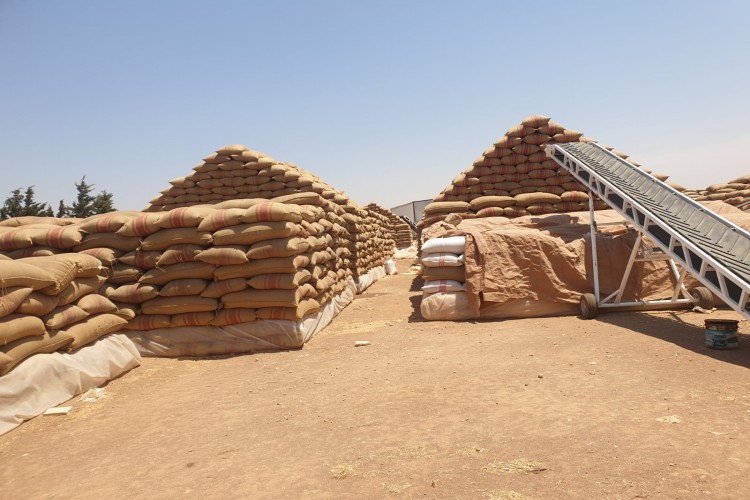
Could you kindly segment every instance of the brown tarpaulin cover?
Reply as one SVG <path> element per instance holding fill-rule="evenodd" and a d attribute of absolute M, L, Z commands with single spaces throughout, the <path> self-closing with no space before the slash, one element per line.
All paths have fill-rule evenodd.
<path fill-rule="evenodd" d="M 464 219 L 456 227 L 441 222 L 424 232 L 428 238 L 461 234 L 467 237 L 465 256 L 467 299 L 472 318 L 514 318 L 574 314 L 578 314 L 580 295 L 593 292 L 592 259 L 588 212 L 509 218 Z M 598 226 L 597 243 L 600 288 L 603 298 L 618 289 L 637 235 L 634 231 L 627 231 L 624 222 L 613 210 L 595 212 Z M 665 261 L 635 263 L 622 299 L 628 301 L 668 299 L 672 296 L 676 281 Z M 708 204 L 710 209 L 742 227 L 750 227 L 750 215 L 723 203 Z M 684 285 L 689 289 L 700 284 L 688 275 Z"/>

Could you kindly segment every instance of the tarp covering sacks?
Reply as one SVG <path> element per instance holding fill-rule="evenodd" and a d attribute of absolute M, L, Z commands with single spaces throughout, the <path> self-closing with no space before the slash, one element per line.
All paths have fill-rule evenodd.
<path fill-rule="evenodd" d="M 32 418 L 55 406 L 89 390 L 100 386 L 107 382 L 140 365 L 141 358 L 135 345 L 124 335 L 118 333 L 108 335 L 72 353 L 62 353 L 38 354 L 30 357 L 9 373 L 0 378 L 0 435 L 10 431 L 24 421 Z"/>
<path fill-rule="evenodd" d="M 492 218 L 464 220 L 456 227 L 441 222 L 431 227 L 425 235 L 428 239 L 425 245 L 436 239 L 465 236 L 466 242 L 464 257 L 465 275 L 465 292 L 452 288 L 434 293 L 425 293 L 421 309 L 423 317 L 428 320 L 485 319 L 518 318 L 578 314 L 580 295 L 593 292 L 592 258 L 588 211 L 577 213 L 519 217 L 514 219 Z M 637 235 L 633 230 L 628 230 L 624 223 L 614 211 L 598 211 L 596 217 L 601 229 L 596 235 L 601 293 L 605 296 L 618 289 Z M 623 296 L 623 301 L 670 299 L 676 282 L 665 261 L 635 263 Z M 714 209 L 722 212 L 724 217 L 744 227 L 749 227 L 747 214 L 726 205 Z M 685 282 L 688 289 L 699 284 L 689 276 Z M 601 223 L 622 221 L 621 225 L 601 226 Z M 423 273 L 434 268 L 425 267 Z"/>

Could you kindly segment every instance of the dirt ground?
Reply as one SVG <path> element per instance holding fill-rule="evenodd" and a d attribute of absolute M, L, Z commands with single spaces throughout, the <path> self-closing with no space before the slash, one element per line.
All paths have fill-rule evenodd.
<path fill-rule="evenodd" d="M 692 312 L 610 313 L 588 322 L 574 317 L 480 322 L 423 322 L 419 315 L 419 277 L 405 273 L 410 262 L 399 261 L 400 274 L 380 280 L 359 297 L 327 328 L 299 351 L 195 359 L 144 359 L 142 365 L 105 386 L 106 395 L 93 403 L 72 399 L 68 416 L 39 416 L 0 438 L 0 498 L 8 498 L 432 498 L 475 499 L 582 498 L 747 498 L 750 482 L 750 336 L 741 333 L 741 348 L 724 352 L 705 348 L 703 322 L 708 316 Z M 729 310 L 719 310 L 709 317 L 740 318 Z M 372 344 L 355 348 L 360 339 Z M 743 320 L 739 332 L 749 331 Z"/>

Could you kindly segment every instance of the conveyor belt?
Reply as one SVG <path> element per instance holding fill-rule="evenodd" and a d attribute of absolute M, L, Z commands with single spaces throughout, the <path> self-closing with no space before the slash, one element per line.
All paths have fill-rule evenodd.
<path fill-rule="evenodd" d="M 665 252 L 732 307 L 749 317 L 748 302 L 750 295 L 750 234 L 642 170 L 594 143 L 566 143 L 547 146 L 546 153 L 599 197 L 645 233 Z"/>

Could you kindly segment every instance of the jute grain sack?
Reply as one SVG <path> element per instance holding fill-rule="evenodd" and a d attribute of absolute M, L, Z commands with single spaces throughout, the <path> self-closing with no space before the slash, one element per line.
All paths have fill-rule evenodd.
<path fill-rule="evenodd" d="M 549 203 L 539 203 L 530 205 L 526 208 L 530 214 L 537 215 L 555 213 L 557 210 L 553 204 Z"/>
<path fill-rule="evenodd" d="M 422 274 L 424 281 L 454 280 L 461 282 L 465 282 L 465 266 L 460 266 L 458 267 L 431 267 L 422 269 Z"/>
<path fill-rule="evenodd" d="M 195 186 L 195 182 L 186 177 L 179 177 L 169 181 L 172 186 L 179 188 L 190 188 Z"/>
<path fill-rule="evenodd" d="M 114 304 L 111 300 L 100 294 L 89 294 L 80 298 L 76 303 L 77 306 L 90 315 L 102 313 L 116 313 L 118 310 L 118 306 Z"/>
<path fill-rule="evenodd" d="M 157 224 L 160 228 L 167 229 L 176 228 L 197 227 L 203 219 L 217 210 L 213 207 L 203 206 L 192 206 L 190 207 L 182 207 L 171 210 L 158 219 Z"/>
<path fill-rule="evenodd" d="M 162 253 L 158 251 L 142 251 L 138 250 L 123 255 L 119 258 L 119 262 L 121 263 L 138 267 L 142 269 L 150 269 L 155 268 Z"/>
<path fill-rule="evenodd" d="M 50 295 L 56 295 L 64 288 L 75 278 L 77 271 L 77 267 L 75 263 L 69 260 L 60 259 L 56 255 L 47 257 L 30 257 L 13 261 L 11 266 L 21 268 L 24 273 L 28 265 L 35 267 L 37 272 L 42 269 L 47 276 L 52 278 L 52 283 L 45 288 L 39 289 L 42 293 Z M 30 286 L 37 289 L 34 285 L 36 281 L 32 278 L 27 281 L 20 283 L 5 279 L 0 282 L 1 286 Z M 0 262 L 0 276 L 2 276 L 2 267 L 5 262 Z"/>
<path fill-rule="evenodd" d="M 505 216 L 504 208 L 496 207 L 487 207 L 477 211 L 477 217 L 484 217 L 482 218 L 491 217 L 500 217 Z"/>
<path fill-rule="evenodd" d="M 281 203 L 269 202 L 265 202 L 248 208 L 240 217 L 240 221 L 246 223 L 262 222 L 285 221 L 299 223 L 302 219 L 301 208 L 297 205 L 293 205 Z"/>
<path fill-rule="evenodd" d="M 198 231 L 207 231 L 212 232 L 225 227 L 234 226 L 241 224 L 240 218 L 245 212 L 246 208 L 227 208 L 225 209 L 217 210 L 203 219 L 198 226 Z M 239 202 L 243 200 L 235 200 Z"/>
<path fill-rule="evenodd" d="M 488 207 L 498 207 L 502 208 L 516 204 L 514 198 L 506 196 L 482 196 L 477 198 L 476 198 L 470 202 L 470 206 L 471 210 L 478 211 Z"/>
<path fill-rule="evenodd" d="M 163 285 L 158 296 L 165 297 L 186 296 L 199 295 L 203 292 L 210 282 L 205 279 L 185 278 L 173 280 Z"/>
<path fill-rule="evenodd" d="M 118 262 L 118 259 L 125 254 L 123 251 L 111 248 L 97 247 L 99 248 L 93 248 L 80 251 L 79 253 L 89 255 L 98 259 L 102 265 L 109 266 L 113 265 Z"/>
<path fill-rule="evenodd" d="M 159 285 L 163 285 L 172 280 L 186 278 L 212 279 L 216 267 L 210 264 L 199 262 L 188 262 L 169 265 L 154 269 L 149 270 L 140 278 L 139 282 L 143 284 Z"/>
<path fill-rule="evenodd" d="M 302 254 L 290 257 L 284 257 L 254 260 L 245 264 L 228 266 L 220 266 L 216 268 L 214 275 L 214 280 L 223 280 L 235 278 L 251 278 L 258 275 L 280 273 L 292 273 L 309 265 L 310 261 L 310 256 Z"/>
<path fill-rule="evenodd" d="M 107 267 L 105 275 L 108 283 L 116 285 L 138 282 L 144 271 L 138 267 L 119 263 L 112 266 Z"/>
<path fill-rule="evenodd" d="M 319 312 L 321 308 L 320 303 L 314 299 L 302 299 L 296 307 L 266 307 L 257 309 L 256 314 L 259 319 L 270 320 L 283 320 L 294 321 L 302 319 L 307 316 Z"/>
<path fill-rule="evenodd" d="M 206 246 L 212 243 L 212 238 L 211 233 L 198 231 L 196 228 L 188 227 L 190 228 L 181 228 L 163 229 L 144 238 L 141 244 L 140 250 L 153 251 L 164 250 L 171 246 L 179 244 L 192 244 Z"/>
<path fill-rule="evenodd" d="M 213 312 L 217 310 L 219 304 L 217 299 L 197 296 L 183 296 L 179 297 L 158 297 L 145 302 L 141 304 L 141 311 L 145 314 L 167 314 L 172 315 L 193 312 Z"/>
<path fill-rule="evenodd" d="M 63 305 L 71 303 L 77 300 L 87 294 L 97 293 L 107 279 L 101 275 L 96 277 L 76 278 L 65 288 L 56 295 L 59 297 L 58 305 Z M 41 292 L 46 293 L 46 290 Z"/>
<path fill-rule="evenodd" d="M 280 289 L 256 290 L 251 288 L 238 292 L 234 292 L 223 295 L 220 300 L 224 308 L 229 308 L 243 307 L 250 308 L 273 307 L 296 307 L 300 302 L 300 300 L 308 296 L 314 296 L 316 293 L 315 288 L 308 284 L 306 284 L 292 290 Z"/>
<path fill-rule="evenodd" d="M 245 278 L 234 278 L 217 281 L 213 281 L 209 282 L 206 288 L 199 294 L 203 297 L 218 298 L 227 293 L 240 291 L 245 289 L 249 286 Z"/>
<path fill-rule="evenodd" d="M 154 267 L 159 267 L 172 264 L 191 262 L 195 262 L 197 255 L 207 248 L 203 246 L 194 244 L 175 244 L 162 251 Z"/>
<path fill-rule="evenodd" d="M 246 151 L 250 151 L 248 147 L 244 145 L 240 144 L 230 144 L 232 145 L 227 145 L 220 148 L 216 150 L 216 153 L 222 155 L 230 155 L 241 154 Z M 251 155 L 258 152 L 250 152 Z"/>
<path fill-rule="evenodd" d="M 251 322 L 256 320 L 256 310 L 248 308 L 233 308 L 231 309 L 223 309 L 217 312 L 214 319 L 209 323 L 213 326 L 225 326 Z"/>
<path fill-rule="evenodd" d="M 100 260 L 93 256 L 81 253 L 64 253 L 54 257 L 59 260 L 72 262 L 76 267 L 76 277 L 92 277 L 102 274 L 103 267 Z"/>
<path fill-rule="evenodd" d="M 26 226 L 34 224 L 43 224 L 66 225 L 72 224 L 80 221 L 79 219 L 71 218 L 56 218 L 36 216 L 22 216 L 20 217 L 15 217 L 1 221 L 0 222 L 0 228 L 5 227 L 13 227 Z"/>
<path fill-rule="evenodd" d="M 528 127 L 537 128 L 547 124 L 550 122 L 550 117 L 542 115 L 532 115 L 522 120 L 521 125 Z"/>
<path fill-rule="evenodd" d="M 40 246 L 44 246 L 62 249 L 70 249 L 81 243 L 83 235 L 78 225 L 61 226 L 49 225 L 43 228 L 33 229 L 29 229 L 29 233 L 34 244 Z"/>
<path fill-rule="evenodd" d="M 32 336 L 40 336 L 47 332 L 43 320 L 37 317 L 33 316 L 18 314 L 12 314 L 0 319 L 0 346 L 4 346 L 21 338 Z"/>
<path fill-rule="evenodd" d="M 113 301 L 125 303 L 138 304 L 157 297 L 159 293 L 159 288 L 153 285 L 138 283 L 117 286 L 119 287 L 106 286 L 102 288 L 102 292 L 105 297 Z"/>
<path fill-rule="evenodd" d="M 116 303 L 112 302 L 117 306 L 117 310 L 113 313 L 129 321 L 135 318 L 139 311 L 139 306 L 134 304 Z"/>
<path fill-rule="evenodd" d="M 213 234 L 213 245 L 232 245 L 236 244 L 245 245 L 250 245 L 259 241 L 292 236 L 299 234 L 301 230 L 301 226 L 292 222 L 282 221 L 272 222 L 252 223 L 229 227 L 215 231 Z"/>
<path fill-rule="evenodd" d="M 145 237 L 162 229 L 158 225 L 158 220 L 165 214 L 161 212 L 152 212 L 150 213 L 143 213 L 124 223 L 122 227 L 116 231 L 116 234 L 120 236 L 131 237 Z"/>
<path fill-rule="evenodd" d="M 0 318 L 6 317 L 14 312 L 33 291 L 33 288 L 27 287 L 8 287 L 10 288 L 3 289 L 0 295 Z"/>
<path fill-rule="evenodd" d="M 559 143 L 564 142 L 574 142 L 579 140 L 583 134 L 574 130 L 566 129 L 564 131 L 554 135 L 553 138 L 554 141 Z"/>
<path fill-rule="evenodd" d="M 136 237 L 132 237 L 122 236 L 116 233 L 92 233 L 84 236 L 82 240 L 76 245 L 72 247 L 75 252 L 79 252 L 90 249 L 103 247 L 115 249 L 125 252 L 129 252 L 135 250 L 140 246 L 141 242 L 140 238 Z"/>
<path fill-rule="evenodd" d="M 310 249 L 310 244 L 306 239 L 295 237 L 284 238 L 260 241 L 251 245 L 247 253 L 248 259 L 254 260 L 281 257 L 287 257 L 304 253 Z"/>
<path fill-rule="evenodd" d="M 258 275 L 248 280 L 247 283 L 252 288 L 260 290 L 271 289 L 295 289 L 301 285 L 310 281 L 312 276 L 310 272 L 304 268 L 293 273 L 281 273 Z"/>
<path fill-rule="evenodd" d="M 456 201 L 452 202 L 434 202 L 427 205 L 424 209 L 425 216 L 431 216 L 439 214 L 451 213 L 468 212 L 470 208 L 470 204 L 466 202 Z"/>
<path fill-rule="evenodd" d="M 97 214 L 84 219 L 79 223 L 79 229 L 85 233 L 100 233 L 115 232 L 121 228 L 126 223 L 135 217 L 138 214 L 135 212 L 112 212 L 101 214 Z"/>
<path fill-rule="evenodd" d="M 167 328 L 170 326 L 171 316 L 167 314 L 140 314 L 129 321 L 123 328 L 124 330 L 145 331 L 163 328 Z"/>
<path fill-rule="evenodd" d="M 587 193 L 579 191 L 567 191 L 559 196 L 563 202 L 588 202 L 589 196 Z"/>
<path fill-rule="evenodd" d="M 34 244 L 32 240 L 30 232 L 28 229 L 20 228 L 0 231 L 0 251 L 11 251 L 30 247 Z"/>
<path fill-rule="evenodd" d="M 35 354 L 42 353 L 50 353 L 65 348 L 74 340 L 64 332 L 57 332 L 55 333 L 45 333 L 42 335 L 31 336 L 22 338 L 0 347 L 0 354 L 5 355 L 0 357 L 0 376 L 6 374 L 19 363 L 25 359 Z"/>
<path fill-rule="evenodd" d="M 73 338 L 73 342 L 67 346 L 68 351 L 73 351 L 93 342 L 107 334 L 121 330 L 128 322 L 124 319 L 114 314 L 105 314 L 92 316 L 63 330 L 66 334 Z"/>
<path fill-rule="evenodd" d="M 60 299 L 58 295 L 51 296 L 36 292 L 32 292 L 29 296 L 22 301 L 20 305 L 16 308 L 15 312 L 21 314 L 26 314 L 36 316 L 42 316 L 49 313 L 57 307 Z"/>
<path fill-rule="evenodd" d="M 269 200 L 258 198 L 246 198 L 240 199 L 228 200 L 222 201 L 214 205 L 218 210 L 235 209 L 239 209 L 243 210 L 248 208 L 259 203 L 267 202 Z M 215 213 L 208 216 L 209 217 L 216 215 Z"/>
<path fill-rule="evenodd" d="M 248 258 L 247 254 L 249 247 L 245 245 L 229 245 L 227 246 L 215 246 L 201 251 L 195 256 L 195 260 L 216 265 L 227 265 L 242 264 L 248 262 Z"/>
<path fill-rule="evenodd" d="M 171 328 L 184 327 L 209 326 L 215 318 L 214 312 L 189 312 L 187 313 L 176 314 L 171 316 L 169 327 Z"/>
<path fill-rule="evenodd" d="M 54 249 L 50 247 L 43 247 L 33 246 L 25 249 L 6 251 L 3 255 L 7 258 L 4 260 L 14 260 L 29 257 L 34 257 L 49 256 L 59 254 L 65 252 L 65 250 L 58 249 Z"/>
<path fill-rule="evenodd" d="M 521 194 L 515 196 L 516 205 L 522 207 L 526 207 L 533 204 L 548 203 L 552 204 L 562 202 L 560 196 L 549 193 L 534 192 Z"/>
<path fill-rule="evenodd" d="M 74 323 L 81 321 L 89 316 L 89 314 L 78 306 L 71 304 L 67 304 L 57 308 L 47 315 L 41 318 L 44 323 L 44 326 L 51 331 L 62 329 Z"/>

